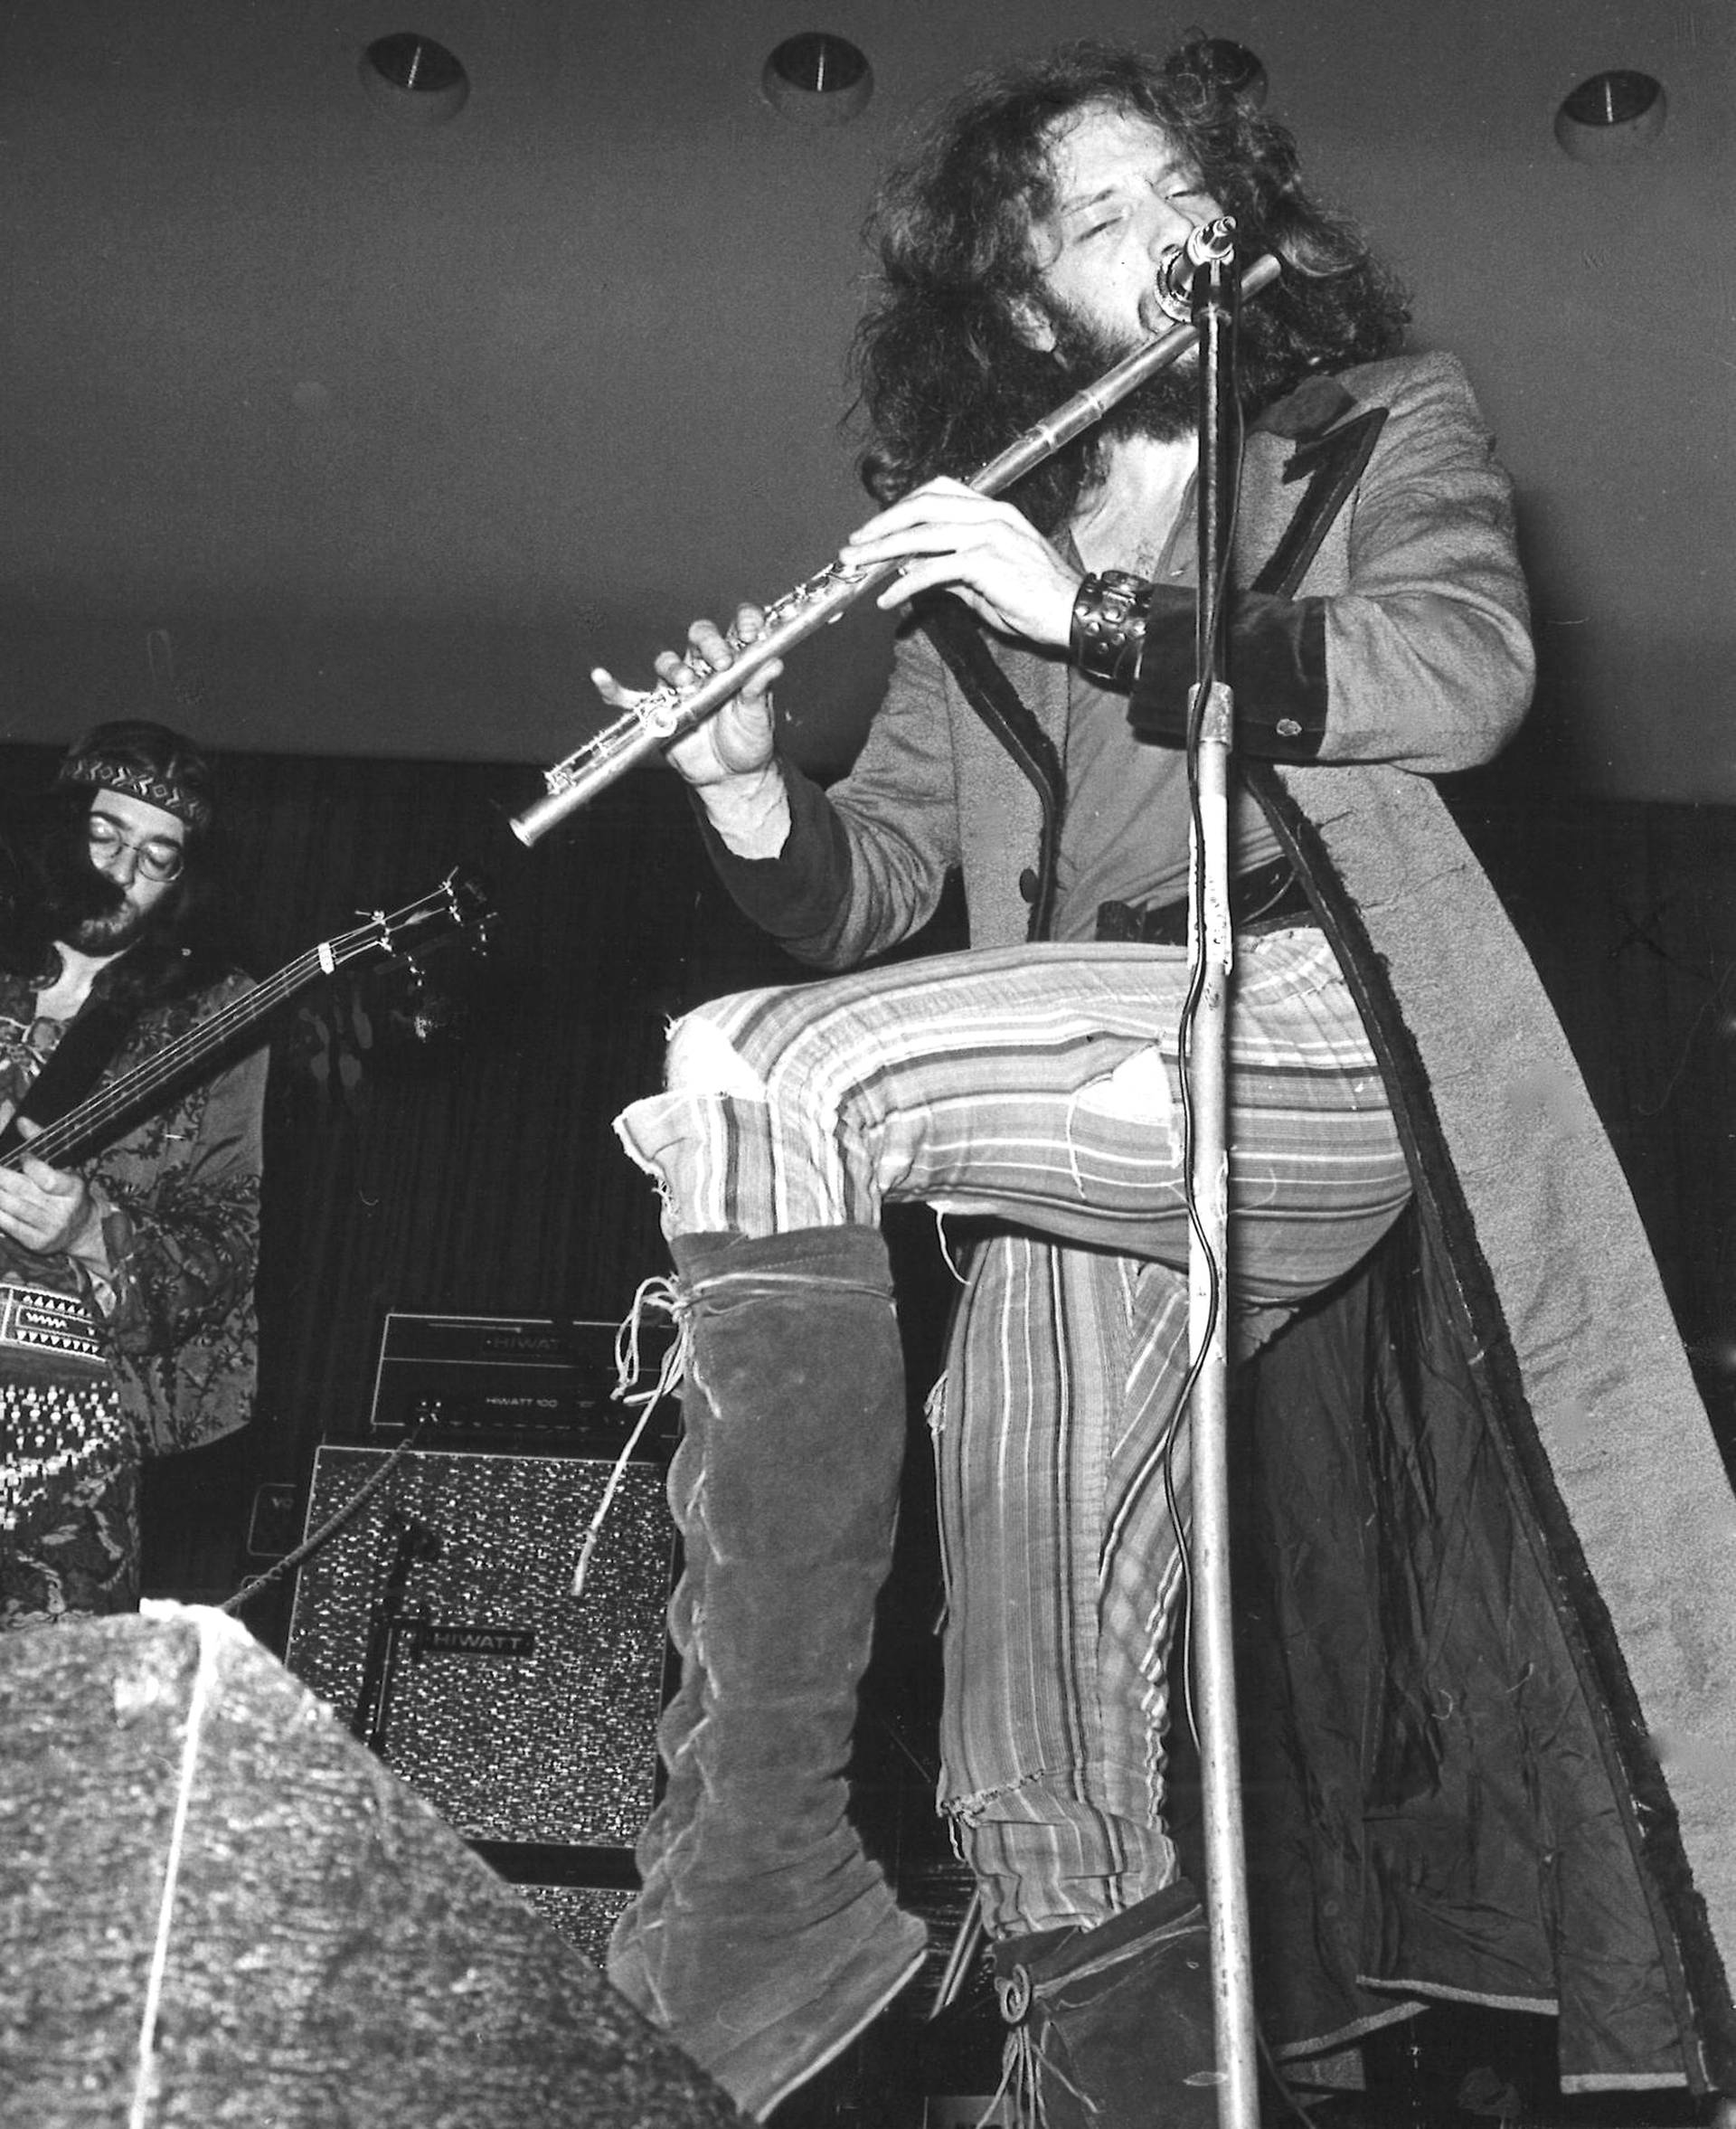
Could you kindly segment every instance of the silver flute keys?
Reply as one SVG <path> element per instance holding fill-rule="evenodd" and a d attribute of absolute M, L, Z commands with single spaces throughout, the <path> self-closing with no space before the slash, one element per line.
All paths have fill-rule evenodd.
<path fill-rule="evenodd" d="M 684 690 L 666 685 L 653 690 L 544 774 L 545 795 L 510 820 L 514 834 L 530 847 L 637 762 L 698 727 L 731 698 L 761 667 L 774 660 L 897 573 L 896 563 L 852 572 L 835 562 L 794 587 L 765 609 L 765 626 L 750 645 L 727 638 L 740 656 Z M 968 485 L 986 496 L 999 493 L 1098 421 L 1139 383 L 1186 354 L 1200 336 L 1192 321 L 1177 324 L 1137 349 L 1030 430 L 970 478 Z M 1264 254 L 1246 268 L 1240 284 L 1244 300 L 1268 287 L 1281 271 L 1276 258 Z M 1197 232 L 1204 257 L 1223 257 L 1234 229 L 1225 217 Z"/>

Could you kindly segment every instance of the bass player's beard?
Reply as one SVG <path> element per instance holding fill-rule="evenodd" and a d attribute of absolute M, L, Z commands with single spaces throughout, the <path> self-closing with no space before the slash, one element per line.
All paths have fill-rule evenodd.
<path fill-rule="evenodd" d="M 118 886 L 113 906 L 86 917 L 65 931 L 65 942 L 83 953 L 102 959 L 115 955 L 137 943 L 156 922 L 156 910 L 139 910 Z"/>

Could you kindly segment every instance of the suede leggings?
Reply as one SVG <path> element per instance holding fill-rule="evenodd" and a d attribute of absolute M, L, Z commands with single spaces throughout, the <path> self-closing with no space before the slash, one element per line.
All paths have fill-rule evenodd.
<path fill-rule="evenodd" d="M 1188 1232 L 1175 1032 L 1188 979 L 1184 954 L 1145 945 L 1065 945 L 973 951 L 725 998 L 698 1008 L 672 1031 L 667 1093 L 633 1104 L 616 1124 L 626 1149 L 659 1184 L 670 1234 L 876 1224 L 884 1203 L 910 1201 L 1007 1224 L 974 1254 L 942 1380 L 931 1400 L 948 1594 L 941 1791 L 997 1936 L 1110 1917 L 1172 1881 L 1177 1870 L 1163 1813 L 1167 1660 L 1182 1575 L 1176 1515 L 1186 1518 L 1187 1438 L 1175 1418 L 1186 1363 Z M 1389 1227 L 1410 1197 L 1406 1165 L 1366 1036 L 1324 938 L 1307 926 L 1240 940 L 1229 1014 L 1232 1346 L 1250 1351 L 1301 1302 L 1354 1266 Z"/>

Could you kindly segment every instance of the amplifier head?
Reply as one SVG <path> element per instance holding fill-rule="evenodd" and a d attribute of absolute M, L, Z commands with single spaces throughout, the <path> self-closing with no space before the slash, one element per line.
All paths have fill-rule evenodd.
<path fill-rule="evenodd" d="M 385 1317 L 365 1438 L 392 1441 L 418 1427 L 422 1440 L 461 1440 L 469 1445 L 524 1443 L 600 1455 L 614 1455 L 630 1434 L 641 1407 L 618 1396 L 617 1324 L 605 1320 L 422 1314 L 393 1311 Z M 653 1387 L 674 1334 L 666 1325 L 642 1329 L 638 1343 L 637 1395 Z M 658 1417 L 665 1452 L 675 1421 L 673 1404 Z"/>

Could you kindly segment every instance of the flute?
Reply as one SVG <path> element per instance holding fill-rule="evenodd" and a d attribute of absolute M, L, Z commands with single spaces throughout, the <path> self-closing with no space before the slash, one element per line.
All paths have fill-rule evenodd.
<path fill-rule="evenodd" d="M 513 831 L 526 847 L 533 844 L 637 762 L 697 728 L 735 695 L 755 673 L 899 572 L 895 562 L 853 572 L 834 563 L 790 590 L 765 610 L 766 626 L 755 639 L 734 660 L 684 692 L 667 684 L 652 691 L 544 774 L 546 794 L 510 821 Z M 1014 482 L 1098 421 L 1138 384 L 1184 355 L 1199 337 L 1199 326 L 1191 322 L 1177 325 L 1129 354 L 972 475 L 966 485 L 990 497 Z M 1268 253 L 1252 261 L 1240 279 L 1243 299 L 1262 291 L 1281 271 L 1278 260 Z M 1227 257 L 1232 226 L 1226 219 L 1198 230 L 1189 251 Z"/>

